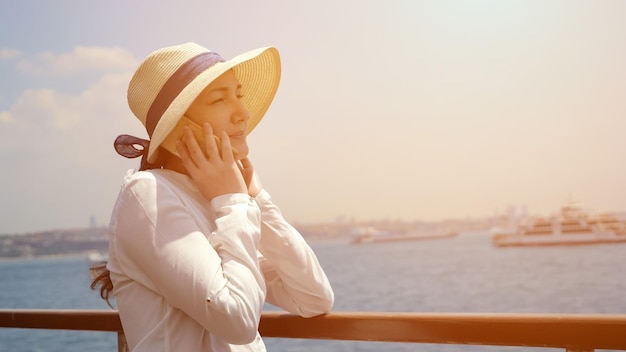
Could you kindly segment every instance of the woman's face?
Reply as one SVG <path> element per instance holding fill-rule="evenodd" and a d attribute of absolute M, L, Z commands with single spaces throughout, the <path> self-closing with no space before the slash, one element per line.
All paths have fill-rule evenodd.
<path fill-rule="evenodd" d="M 185 115 L 190 119 L 201 126 L 206 122 L 210 124 L 214 133 L 219 136 L 223 130 L 229 135 L 232 146 L 238 150 L 237 157 L 241 159 L 246 157 L 248 153 L 248 148 L 246 139 L 247 127 L 247 123 L 249 119 L 249 113 L 241 101 L 241 85 L 238 80 L 233 71 L 229 70 L 216 79 L 202 91 L 189 108 Z"/>

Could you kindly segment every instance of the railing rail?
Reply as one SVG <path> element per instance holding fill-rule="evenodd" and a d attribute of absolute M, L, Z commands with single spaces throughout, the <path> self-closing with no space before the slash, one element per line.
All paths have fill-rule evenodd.
<path fill-rule="evenodd" d="M 446 344 L 490 345 L 564 348 L 568 351 L 593 351 L 597 349 L 626 350 L 626 315 L 588 314 L 501 314 L 463 313 L 372 313 L 337 312 L 309 319 L 279 312 L 263 312 L 259 331 L 264 337 L 316 339 Z M 40 310 L 0 309 L 0 327 L 11 328 L 52 329 L 118 332 L 119 351 L 126 351 L 125 340 L 117 311 L 93 310 Z"/>

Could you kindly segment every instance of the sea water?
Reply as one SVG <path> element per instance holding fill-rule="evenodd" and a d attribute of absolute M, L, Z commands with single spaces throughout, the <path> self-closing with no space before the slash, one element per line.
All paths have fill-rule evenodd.
<path fill-rule="evenodd" d="M 626 314 L 626 244 L 610 244 L 562 247 L 524 248 L 494 248 L 487 234 L 467 233 L 454 238 L 394 243 L 353 245 L 344 240 L 316 242 L 312 245 L 333 286 L 336 298 L 334 311 L 361 312 L 557 313 Z M 0 261 L 0 308 L 73 309 L 109 309 L 96 292 L 89 289 L 88 261 L 83 257 Z M 0 329 L 0 352 L 45 352 L 117 351 L 116 333 L 25 329 Z M 392 343 L 268 338 L 266 344 L 269 351 L 466 351 L 564 351 L 560 349 Z"/>

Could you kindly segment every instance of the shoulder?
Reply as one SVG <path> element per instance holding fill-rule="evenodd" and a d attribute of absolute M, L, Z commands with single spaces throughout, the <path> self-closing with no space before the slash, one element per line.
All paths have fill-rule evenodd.
<path fill-rule="evenodd" d="M 168 170 L 163 170 L 162 169 L 141 171 L 129 170 L 123 180 L 113 211 L 113 217 L 118 219 L 127 219 L 130 221 L 137 221 L 137 218 L 141 218 L 145 217 L 156 224 L 157 214 L 163 214 L 174 208 L 178 208 L 183 207 L 183 199 L 188 199 L 195 196 L 193 190 L 186 180 L 187 176 Z"/>
<path fill-rule="evenodd" d="M 194 194 L 194 187 L 188 177 L 170 170 L 155 169 L 157 170 L 151 170 L 141 171 L 129 170 L 123 180 L 118 198 L 118 203 L 125 203 L 154 204 L 165 199 L 178 199 L 188 194 Z"/>
<path fill-rule="evenodd" d="M 153 170 L 140 171 L 130 170 L 128 171 L 123 180 L 122 187 L 122 191 L 130 191 L 134 192 L 139 191 L 146 191 L 158 189 L 175 189 L 180 188 L 182 189 L 189 188 L 190 184 L 186 176 L 170 170 L 155 169 Z"/>
<path fill-rule="evenodd" d="M 119 198 L 138 197 L 141 195 L 145 196 L 152 193 L 156 194 L 156 189 L 164 183 L 152 171 L 141 171 L 129 170 L 123 179 L 119 196 Z"/>

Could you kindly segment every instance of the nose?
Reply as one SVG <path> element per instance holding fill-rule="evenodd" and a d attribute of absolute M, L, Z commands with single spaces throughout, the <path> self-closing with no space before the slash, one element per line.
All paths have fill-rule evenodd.
<path fill-rule="evenodd" d="M 250 114 L 248 110 L 241 100 L 237 100 L 237 103 L 235 104 L 235 108 L 232 115 L 232 120 L 235 124 L 243 121 L 247 123 L 250 118 Z"/>

